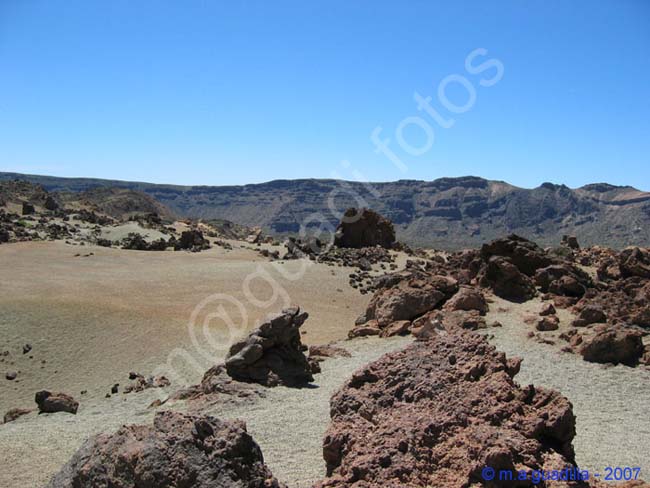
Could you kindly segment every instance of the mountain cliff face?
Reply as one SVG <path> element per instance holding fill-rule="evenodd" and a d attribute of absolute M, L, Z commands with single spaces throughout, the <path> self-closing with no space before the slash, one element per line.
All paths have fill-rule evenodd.
<path fill-rule="evenodd" d="M 178 186 L 91 179 L 61 178 L 4 173 L 0 173 L 0 180 L 21 179 L 40 184 L 50 191 L 87 191 L 95 188 L 110 187 L 142 191 L 150 195 L 180 216 L 207 219 L 226 219 L 249 226 L 257 225 L 274 234 L 297 234 L 302 223 L 311 222 L 310 227 L 325 223 L 335 227 L 343 211 L 349 206 L 367 206 L 390 218 L 395 224 L 398 239 L 413 245 L 450 249 L 475 246 L 499 236 L 514 232 L 546 245 L 557 245 L 562 234 L 575 234 L 583 245 L 601 244 L 616 247 L 631 245 L 650 246 L 650 193 L 640 191 L 628 186 L 623 187 L 606 184 L 594 184 L 575 189 L 546 182 L 536 189 L 523 189 L 498 181 L 491 181 L 476 177 L 444 178 L 431 181 L 402 180 L 388 183 L 365 183 L 330 180 L 278 180 L 260 184 L 237 186 Z"/>

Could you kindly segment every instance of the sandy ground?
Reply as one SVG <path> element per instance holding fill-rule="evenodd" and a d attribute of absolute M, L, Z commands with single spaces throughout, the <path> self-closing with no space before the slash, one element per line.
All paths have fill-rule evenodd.
<path fill-rule="evenodd" d="M 557 309 L 561 322 L 559 331 L 540 333 L 545 337 L 557 341 L 557 345 L 542 344 L 525 336 L 535 327 L 522 323 L 521 316 L 526 313 L 537 313 L 542 305 L 538 299 L 521 304 L 515 304 L 496 298 L 490 309 L 487 319 L 500 321 L 504 327 L 489 329 L 492 344 L 509 356 L 518 356 L 524 359 L 520 372 L 516 379 L 522 385 L 532 384 L 557 389 L 572 402 L 577 420 L 577 435 L 574 441 L 577 463 L 581 468 L 602 474 L 605 467 L 640 467 L 642 479 L 650 480 L 650 457 L 646 451 L 650 443 L 650 371 L 642 367 L 632 368 L 625 366 L 600 365 L 583 361 L 579 355 L 560 352 L 560 346 L 567 343 L 555 338 L 564 330 L 568 330 L 572 316 L 565 310 Z M 499 312 L 500 308 L 507 311 Z"/>
<path fill-rule="evenodd" d="M 296 261 L 273 263 L 237 242 L 233 251 L 216 248 L 201 253 L 124 251 L 91 246 L 73 246 L 58 242 L 33 242 L 0 246 L 0 352 L 9 351 L 9 356 L 0 356 L 0 414 L 12 407 L 33 407 L 33 393 L 44 388 L 69 392 L 81 402 L 78 414 L 29 415 L 0 427 L 0 488 L 41 487 L 90 434 L 114 430 L 127 423 L 150 423 L 154 412 L 148 405 L 184 384 L 197 383 L 205 370 L 225 354 L 226 346 L 268 314 L 289 303 L 299 304 L 310 313 L 302 340 L 311 345 L 343 339 L 370 298 L 348 287 L 349 269 Z M 581 467 L 600 471 L 607 466 L 640 466 L 644 478 L 650 477 L 650 463 L 642 447 L 650 445 L 650 422 L 647 417 L 650 400 L 650 373 L 647 369 L 596 365 L 526 337 L 534 326 L 523 324 L 522 315 L 538 312 L 542 302 L 535 300 L 519 305 L 495 299 L 487 321 L 499 320 L 504 326 L 486 331 L 500 351 L 525 358 L 517 381 L 558 389 L 572 401 L 577 418 L 576 454 Z M 324 474 L 321 441 L 329 420 L 329 397 L 359 367 L 408 342 L 409 338 L 369 339 L 342 342 L 354 357 L 328 360 L 322 364 L 323 373 L 316 376 L 315 387 L 298 390 L 275 387 L 254 404 L 231 407 L 211 407 L 210 413 L 227 418 L 242 418 L 261 447 L 273 472 L 293 488 L 304 488 Z M 103 398 L 114 382 L 125 384 L 129 370 L 145 373 L 166 373 L 174 383 L 171 388 Z M 551 339 L 569 327 L 570 315 L 560 309 L 561 330 L 544 334 Z M 19 371 L 17 381 L 4 380 L 5 371 Z M 29 342 L 34 348 L 23 356 L 22 346 Z M 163 408 L 184 408 L 182 403 Z"/>
<path fill-rule="evenodd" d="M 319 344 L 343 338 L 370 297 L 351 290 L 347 283 L 350 269 L 315 264 L 303 260 L 274 263 L 247 249 L 226 250 L 217 248 L 199 253 L 127 251 L 93 246 L 73 246 L 60 242 L 28 242 L 0 246 L 0 352 L 9 351 L 9 356 L 0 356 L 0 414 L 13 407 L 32 407 L 35 392 L 44 388 L 69 392 L 83 401 L 80 392 L 87 389 L 86 398 L 102 398 L 114 383 L 125 383 L 129 370 L 149 374 L 166 370 L 174 383 L 195 383 L 209 366 L 224 355 L 230 342 L 253 328 L 257 321 L 289 304 L 297 304 L 310 313 L 302 339 L 308 344 Z M 4 379 L 5 371 L 18 371 L 18 379 L 10 382 Z M 28 342 L 33 348 L 29 354 L 22 355 L 22 346 Z"/>

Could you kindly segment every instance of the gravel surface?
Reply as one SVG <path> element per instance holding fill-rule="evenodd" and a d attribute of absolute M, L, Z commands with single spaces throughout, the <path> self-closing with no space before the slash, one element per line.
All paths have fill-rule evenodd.
<path fill-rule="evenodd" d="M 488 321 L 497 319 L 504 327 L 489 329 L 488 333 L 494 335 L 490 342 L 509 356 L 518 356 L 524 359 L 517 381 L 523 385 L 531 384 L 557 389 L 572 402 L 577 420 L 577 435 L 574 441 L 578 466 L 591 472 L 603 473 L 604 467 L 640 467 L 642 479 L 650 479 L 650 457 L 647 452 L 650 440 L 650 371 L 643 367 L 611 366 L 585 362 L 579 355 L 561 352 L 560 347 L 566 343 L 556 338 L 559 333 L 569 328 L 570 314 L 564 310 L 557 310 L 562 321 L 561 328 L 553 333 L 542 333 L 557 341 L 556 345 L 541 344 L 527 337 L 527 333 L 535 328 L 522 322 L 522 315 L 529 312 L 537 312 L 541 307 L 541 302 L 535 300 L 517 305 L 496 298 L 488 317 Z M 499 307 L 508 308 L 506 312 L 496 312 Z"/>

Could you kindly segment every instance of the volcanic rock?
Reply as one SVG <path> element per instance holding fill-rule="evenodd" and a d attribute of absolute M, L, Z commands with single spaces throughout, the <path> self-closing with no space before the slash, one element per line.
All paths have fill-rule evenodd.
<path fill-rule="evenodd" d="M 24 415 L 31 413 L 33 411 L 32 409 L 14 408 L 6 412 L 3 418 L 3 421 L 5 424 L 13 421 Z"/>
<path fill-rule="evenodd" d="M 534 297 L 536 293 L 535 287 L 531 279 L 525 274 L 507 258 L 493 255 L 481 270 L 478 277 L 480 285 L 491 288 L 496 295 L 506 299 L 518 302 L 526 301 Z"/>
<path fill-rule="evenodd" d="M 417 341 L 403 350 L 389 354 L 356 372 L 331 399 L 331 422 L 323 442 L 323 456 L 327 465 L 327 477 L 315 486 L 319 488 L 331 487 L 350 488 L 425 486 L 449 487 L 482 486 L 481 471 L 486 465 L 498 470 L 537 469 L 557 469 L 574 465 L 573 439 L 575 435 L 575 419 L 569 402 L 557 392 L 531 386 L 522 389 L 513 380 L 521 361 L 507 360 L 504 354 L 495 351 L 484 338 L 472 333 L 458 331 L 452 334 L 439 334 L 428 340 Z"/>
<path fill-rule="evenodd" d="M 484 244 L 481 249 L 481 256 L 487 263 L 491 257 L 496 256 L 507 258 L 513 264 L 523 273 L 528 276 L 533 276 L 537 269 L 551 265 L 553 260 L 535 243 L 519 236 L 513 234 L 506 237 Z"/>
<path fill-rule="evenodd" d="M 336 230 L 334 244 L 338 247 L 360 248 L 377 246 L 378 245 L 385 248 L 391 248 L 395 242 L 395 233 L 392 222 L 371 209 L 364 208 L 360 209 L 352 208 L 348 208 L 345 213 Z"/>
<path fill-rule="evenodd" d="M 474 287 L 465 286 L 461 286 L 458 292 L 446 302 L 444 308 L 445 310 L 454 311 L 462 310 L 466 311 L 471 310 L 476 310 L 482 315 L 486 314 L 489 308 L 486 300 L 482 292 Z"/>
<path fill-rule="evenodd" d="M 51 480 L 47 488 L 103 487 L 136 488 L 142 487 L 169 488 L 191 487 L 196 488 L 279 488 L 283 486 L 274 477 L 264 462 L 260 448 L 246 430 L 245 424 L 241 421 L 224 421 L 208 416 L 192 416 L 169 411 L 156 413 L 152 426 L 138 425 L 123 426 L 116 433 L 95 435 L 86 441 L 63 468 Z"/>
<path fill-rule="evenodd" d="M 458 289 L 458 284 L 453 278 L 444 276 L 431 276 L 424 273 L 416 273 L 403 279 L 392 287 L 381 289 L 376 292 L 363 315 L 357 319 L 357 326 L 376 319 L 378 326 L 382 329 L 397 321 L 411 320 L 433 309 L 451 297 Z"/>
<path fill-rule="evenodd" d="M 233 378 L 239 381 L 258 383 L 267 386 L 285 385 L 294 387 L 299 386 L 304 386 L 313 381 L 308 361 L 303 351 L 305 347 L 301 341 L 299 329 L 308 317 L 307 312 L 301 312 L 299 307 L 293 307 L 284 310 L 279 314 L 270 318 L 257 328 L 251 332 L 247 338 L 232 345 L 226 359 L 225 364 L 228 374 Z"/>
<path fill-rule="evenodd" d="M 544 316 L 539 319 L 536 325 L 536 329 L 539 331 L 553 331 L 559 329 L 559 318 L 555 315 L 551 315 L 547 316 Z"/>
<path fill-rule="evenodd" d="M 210 247 L 209 241 L 206 239 L 201 231 L 197 229 L 192 229 L 187 231 L 183 231 L 179 239 L 175 242 L 174 246 L 175 250 L 184 250 L 199 251 L 211 248 Z"/>
<path fill-rule="evenodd" d="M 607 321 L 607 316 L 603 310 L 596 305 L 586 305 L 580 312 L 578 316 L 571 324 L 575 327 L 583 327 L 591 324 L 598 323 L 602 323 Z"/>
<path fill-rule="evenodd" d="M 637 247 L 629 247 L 620 252 L 618 259 L 618 263 L 621 273 L 624 278 L 635 276 L 647 279 L 650 279 L 650 250 Z"/>
<path fill-rule="evenodd" d="M 556 310 L 552 303 L 546 303 L 542 308 L 539 314 L 541 316 L 556 315 Z"/>
<path fill-rule="evenodd" d="M 38 405 L 39 413 L 48 413 L 65 412 L 73 414 L 76 414 L 79 404 L 72 396 L 64 393 L 53 393 L 46 390 L 35 393 L 35 401 Z"/>
<path fill-rule="evenodd" d="M 629 366 L 636 366 L 644 353 L 644 349 L 642 341 L 641 334 L 637 331 L 618 326 L 612 326 L 604 324 L 593 327 L 593 331 L 594 335 L 587 338 L 583 335 L 578 351 L 583 357 L 588 362 L 622 364 Z"/>

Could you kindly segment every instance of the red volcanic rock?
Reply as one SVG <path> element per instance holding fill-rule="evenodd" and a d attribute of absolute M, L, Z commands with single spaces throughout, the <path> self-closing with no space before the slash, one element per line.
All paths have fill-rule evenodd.
<path fill-rule="evenodd" d="M 586 305 L 580 312 L 577 317 L 572 323 L 573 326 L 578 327 L 583 327 L 591 324 L 598 323 L 602 323 L 607 321 L 607 316 L 602 309 L 602 308 L 596 305 Z"/>
<path fill-rule="evenodd" d="M 473 310 L 478 311 L 481 315 L 485 315 L 489 309 L 488 304 L 482 292 L 476 288 L 467 286 L 461 286 L 458 292 L 450 299 L 445 303 L 444 310 L 455 311 L 461 310 L 466 311 Z"/>
<path fill-rule="evenodd" d="M 542 308 L 542 309 L 539 314 L 542 316 L 555 315 L 556 311 L 555 307 L 550 303 L 546 303 Z"/>
<path fill-rule="evenodd" d="M 393 322 L 383 329 L 380 334 L 381 337 L 386 337 L 401 336 L 408 335 L 411 324 L 411 322 L 407 320 L 402 320 Z"/>
<path fill-rule="evenodd" d="M 354 248 L 358 248 L 380 246 L 386 248 L 391 248 L 395 242 L 395 233 L 392 222 L 376 212 L 365 208 L 361 209 L 349 208 L 344 215 L 336 230 L 334 245 L 338 247 Z"/>
<path fill-rule="evenodd" d="M 357 372 L 331 399 L 331 422 L 323 442 L 323 455 L 327 465 L 327 478 L 316 484 L 316 488 L 426 487 L 482 486 L 481 470 L 487 465 L 496 469 L 559 469 L 574 465 L 573 439 L 575 434 L 575 420 L 570 403 L 557 392 L 531 386 L 522 389 L 512 380 L 521 362 L 507 359 L 476 334 L 460 331 L 455 333 L 438 335 L 429 340 L 421 340 L 401 351 L 389 354 Z"/>
<path fill-rule="evenodd" d="M 247 338 L 232 345 L 225 362 L 227 372 L 234 380 L 257 383 L 267 386 L 283 385 L 288 386 L 303 386 L 313 381 L 310 365 L 303 351 L 307 349 L 301 342 L 299 329 L 308 317 L 307 312 L 301 312 L 299 307 L 286 308 L 280 313 L 270 318 L 257 328 L 251 332 Z"/>
<path fill-rule="evenodd" d="M 152 426 L 138 425 L 123 426 L 115 434 L 100 434 L 92 437 L 85 442 L 58 474 L 53 477 L 47 488 L 105 487 L 134 488 L 178 488 L 182 487 L 207 488 L 279 488 L 283 486 L 277 481 L 264 463 L 260 448 L 247 432 L 245 424 L 240 421 L 224 421 L 208 416 L 191 416 L 169 411 L 157 413 Z"/>
<path fill-rule="evenodd" d="M 484 261 L 489 261 L 491 257 L 496 256 L 507 258 L 513 264 L 518 268 L 518 270 L 528 276 L 533 276 L 537 269 L 551 265 L 553 261 L 542 248 L 533 242 L 519 236 L 512 234 L 513 235 L 498 239 L 483 245 L 480 252 Z"/>
<path fill-rule="evenodd" d="M 604 324 L 596 326 L 589 332 L 594 334 L 589 337 L 582 336 L 580 341 L 575 341 L 579 344 L 578 352 L 582 355 L 584 360 L 591 362 L 602 363 L 624 364 L 630 366 L 636 366 L 644 353 L 644 347 L 642 341 L 641 335 L 638 331 L 632 330 L 619 326 L 612 326 Z"/>
<path fill-rule="evenodd" d="M 571 263 L 566 263 L 552 265 L 539 269 L 535 274 L 534 280 L 536 285 L 540 287 L 541 291 L 545 293 L 550 292 L 557 295 L 570 296 L 582 296 L 589 287 L 593 286 L 592 280 L 587 273 Z"/>
<path fill-rule="evenodd" d="M 457 281 L 450 277 L 444 276 L 431 276 L 424 273 L 419 273 L 403 279 L 393 286 L 388 288 L 382 288 L 376 292 L 363 315 L 357 319 L 357 324 L 361 325 L 369 321 L 376 320 L 379 327 L 384 328 L 396 321 L 411 320 L 435 308 L 453 295 L 458 289 Z"/>
<path fill-rule="evenodd" d="M 555 315 L 550 315 L 548 316 L 544 316 L 539 319 L 536 325 L 536 329 L 539 331 L 551 331 L 559 329 L 559 318 Z"/>
<path fill-rule="evenodd" d="M 625 278 L 636 276 L 641 278 L 650 279 L 650 250 L 637 247 L 630 247 L 622 250 L 618 257 L 618 264 L 620 269 L 621 275 Z"/>
<path fill-rule="evenodd" d="M 323 345 L 315 345 L 309 346 L 309 357 L 327 358 L 346 357 L 352 357 L 349 351 L 341 347 L 336 346 L 329 344 Z"/>
<path fill-rule="evenodd" d="M 498 256 L 492 256 L 479 273 L 478 277 L 480 285 L 491 288 L 496 295 L 509 300 L 521 302 L 526 301 L 534 297 L 536 293 L 535 287 L 531 279 L 523 273 L 511 262 L 506 258 Z"/>
<path fill-rule="evenodd" d="M 35 401 L 38 405 L 39 413 L 48 413 L 65 412 L 73 414 L 76 414 L 78 409 L 79 403 L 70 395 L 63 393 L 53 393 L 45 390 L 35 393 Z"/>

